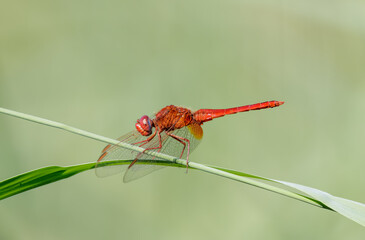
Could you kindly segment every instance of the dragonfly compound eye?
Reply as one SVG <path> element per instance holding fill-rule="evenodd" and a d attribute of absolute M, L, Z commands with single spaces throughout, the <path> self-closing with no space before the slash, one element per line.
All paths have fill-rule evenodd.
<path fill-rule="evenodd" d="M 136 129 L 144 136 L 149 136 L 152 132 L 152 122 L 150 118 L 147 116 L 145 115 L 138 119 L 136 124 L 135 125 Z"/>

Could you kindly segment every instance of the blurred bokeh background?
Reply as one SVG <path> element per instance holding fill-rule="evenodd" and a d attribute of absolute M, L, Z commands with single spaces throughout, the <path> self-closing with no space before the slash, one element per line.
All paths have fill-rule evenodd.
<path fill-rule="evenodd" d="M 196 1 L 112 1 L 18 1 L 2 0 L 0 11 L 0 106 L 61 122 L 99 134 L 115 138 L 133 129 L 135 120 L 143 114 L 152 114 L 167 105 L 174 104 L 193 108 L 224 108 L 270 100 L 279 100 L 287 102 L 278 108 L 229 116 L 204 124 L 204 140 L 191 156 L 191 160 L 315 187 L 333 194 L 365 203 L 364 181 L 365 99 L 365 2 L 356 0 L 338 1 L 258 1 L 254 0 Z M 92 171 L 3 200 L 0 204 L 0 239 L 361 239 L 364 235 L 363 227 L 337 214 L 246 185 L 199 172 L 170 169 L 165 169 L 128 184 L 123 184 L 120 176 L 98 179 Z M 51 165 L 63 166 L 95 161 L 105 144 L 65 132 L 0 114 L 0 145 L 1 159 L 0 178 L 4 179 L 31 170 Z"/>

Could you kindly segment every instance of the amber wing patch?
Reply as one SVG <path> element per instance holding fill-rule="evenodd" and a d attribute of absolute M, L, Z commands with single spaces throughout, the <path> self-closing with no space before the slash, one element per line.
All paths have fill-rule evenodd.
<path fill-rule="evenodd" d="M 193 124 L 189 124 L 187 127 L 192 135 L 197 139 L 199 140 L 202 139 L 203 135 L 203 130 L 200 125 L 196 123 L 191 123 Z"/>

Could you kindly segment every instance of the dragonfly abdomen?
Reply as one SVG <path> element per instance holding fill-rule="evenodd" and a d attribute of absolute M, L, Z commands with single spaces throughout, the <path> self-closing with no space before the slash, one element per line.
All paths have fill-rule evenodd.
<path fill-rule="evenodd" d="M 195 112 L 194 111 L 193 117 L 196 121 L 201 123 L 209 121 L 219 117 L 222 117 L 226 115 L 235 114 L 240 112 L 244 112 L 253 110 L 257 110 L 276 107 L 281 105 L 285 102 L 277 101 L 269 101 L 265 102 L 249 105 L 244 106 L 225 109 L 201 109 Z"/>

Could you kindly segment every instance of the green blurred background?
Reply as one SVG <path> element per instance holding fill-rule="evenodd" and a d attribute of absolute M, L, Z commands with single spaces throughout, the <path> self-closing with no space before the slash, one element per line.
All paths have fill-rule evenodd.
<path fill-rule="evenodd" d="M 254 0 L 196 1 L 112 1 L 18 1 L 2 0 L 0 11 L 0 106 L 58 121 L 99 134 L 115 138 L 133 129 L 135 120 L 143 114 L 152 114 L 170 103 L 193 108 L 224 108 L 270 100 L 279 100 L 287 102 L 279 108 L 230 116 L 204 124 L 204 140 L 191 156 L 192 161 L 211 164 L 314 187 L 345 198 L 365 203 L 364 181 L 365 99 L 365 2 L 356 0 L 330 1 L 258 1 Z M 3 200 L 0 204 L 0 239 L 361 239 L 365 236 L 363 227 L 339 215 L 253 187 L 199 172 L 170 169 L 165 169 L 128 184 L 123 184 L 120 176 L 98 179 L 92 171 Z M 105 144 L 51 128 L 0 114 L 1 179 L 49 165 L 63 166 L 95 161 Z"/>

